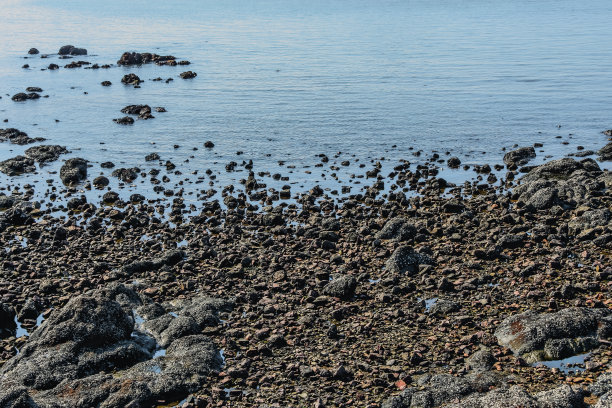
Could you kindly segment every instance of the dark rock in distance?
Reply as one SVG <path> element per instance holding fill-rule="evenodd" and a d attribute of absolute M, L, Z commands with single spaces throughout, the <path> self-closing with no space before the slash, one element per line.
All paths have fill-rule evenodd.
<path fill-rule="evenodd" d="M 134 119 L 128 116 L 125 116 L 125 117 L 113 119 L 113 121 L 119 124 L 126 125 L 134 124 Z"/>
<path fill-rule="evenodd" d="M 87 50 L 83 48 L 78 48 L 71 45 L 65 45 L 60 48 L 58 54 L 61 55 L 87 55 Z"/>
<path fill-rule="evenodd" d="M 30 48 L 28 52 L 28 54 L 33 55 L 39 54 L 39 50 L 35 48 Z"/>
<path fill-rule="evenodd" d="M 198 74 L 192 71 L 187 71 L 182 73 L 181 72 L 180 77 L 183 79 L 191 79 L 196 77 L 197 75 Z"/>

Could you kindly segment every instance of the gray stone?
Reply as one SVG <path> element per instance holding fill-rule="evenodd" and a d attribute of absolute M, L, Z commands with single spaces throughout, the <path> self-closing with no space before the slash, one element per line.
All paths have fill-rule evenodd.
<path fill-rule="evenodd" d="M 421 254 L 415 253 L 411 247 L 407 246 L 401 246 L 396 249 L 388 260 L 387 260 L 385 265 L 388 272 L 391 273 L 402 274 L 406 273 L 411 275 L 417 273 L 420 264 L 426 264 L 431 265 L 434 263 L 432 259 L 425 255 Z"/>
<path fill-rule="evenodd" d="M 357 284 L 357 280 L 353 276 L 345 275 L 332 280 L 323 288 L 322 293 L 329 296 L 336 297 L 342 299 L 347 300 L 351 299 L 354 295 Z"/>
<path fill-rule="evenodd" d="M 399 241 L 406 241 L 414 238 L 417 231 L 414 225 L 409 222 L 407 218 L 401 217 L 398 217 L 388 220 L 382 229 L 376 235 L 376 239 L 393 239 Z"/>

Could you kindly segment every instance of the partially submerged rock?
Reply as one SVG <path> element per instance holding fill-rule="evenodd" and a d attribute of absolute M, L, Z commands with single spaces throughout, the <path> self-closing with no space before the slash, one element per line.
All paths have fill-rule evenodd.
<path fill-rule="evenodd" d="M 31 173 L 36 171 L 36 167 L 34 165 L 34 160 L 30 158 L 21 155 L 0 162 L 0 171 L 9 176 L 14 176 L 19 175 L 25 173 Z"/>
<path fill-rule="evenodd" d="M 130 183 L 131 182 L 137 178 L 138 176 L 139 169 L 137 168 L 120 168 L 113 171 L 112 174 L 113 177 L 117 177 L 119 180 Z"/>
<path fill-rule="evenodd" d="M 150 119 L 155 117 L 151 113 L 151 107 L 148 105 L 128 105 L 121 110 L 122 113 L 133 115 L 137 115 L 141 119 Z"/>
<path fill-rule="evenodd" d="M 87 50 L 83 48 L 78 48 L 72 45 L 65 45 L 60 48 L 58 52 L 59 55 L 87 55 Z"/>
<path fill-rule="evenodd" d="M 14 128 L 8 128 L 6 129 L 0 129 L 0 141 L 7 141 L 13 144 L 21 145 L 25 145 L 46 140 L 41 137 L 34 138 L 30 138 L 26 133 Z"/>
<path fill-rule="evenodd" d="M 68 151 L 65 146 L 53 145 L 42 145 L 29 148 L 25 151 L 25 155 L 30 158 L 41 164 L 54 161 L 58 159 L 60 155 L 68 153 Z"/>
<path fill-rule="evenodd" d="M 514 167 L 526 164 L 530 160 L 536 157 L 536 153 L 534 147 L 523 147 L 509 152 L 504 155 L 503 160 L 506 165 L 510 167 L 514 166 Z"/>
<path fill-rule="evenodd" d="M 120 58 L 117 62 L 118 65 L 122 65 L 127 66 L 144 64 L 152 62 L 162 65 L 166 64 L 171 65 L 175 60 L 175 56 L 162 56 L 152 53 L 151 53 L 124 52 Z"/>
<path fill-rule="evenodd" d="M 70 185 L 78 183 L 83 180 L 87 177 L 87 168 L 88 164 L 87 160 L 80 158 L 73 158 L 67 160 L 61 168 L 60 171 L 60 177 L 63 183 L 67 185 Z"/>

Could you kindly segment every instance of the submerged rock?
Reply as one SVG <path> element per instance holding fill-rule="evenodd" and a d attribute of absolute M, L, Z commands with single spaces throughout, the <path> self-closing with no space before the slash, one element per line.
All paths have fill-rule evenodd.
<path fill-rule="evenodd" d="M 127 74 L 122 77 L 121 82 L 127 85 L 138 85 L 142 82 L 140 78 L 135 74 L 133 73 L 129 73 L 131 74 Z"/>

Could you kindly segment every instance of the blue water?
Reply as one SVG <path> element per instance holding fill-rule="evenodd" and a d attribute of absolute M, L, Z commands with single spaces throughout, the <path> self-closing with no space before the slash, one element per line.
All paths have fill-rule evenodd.
<path fill-rule="evenodd" d="M 333 189 L 341 185 L 330 176 L 329 165 L 350 159 L 351 165 L 336 171 L 341 183 L 352 184 L 351 174 L 364 172 L 357 164 L 381 159 L 391 167 L 401 158 L 418 164 L 434 152 L 451 152 L 467 164 L 499 163 L 505 148 L 542 142 L 545 146 L 535 162 L 575 152 L 578 145 L 595 151 L 607 141 L 599 132 L 612 127 L 612 50 L 609 26 L 612 2 L 567 0 L 345 1 L 299 1 L 277 0 L 243 1 L 119 1 L 91 2 L 56 0 L 37 1 L 3 0 L 0 18 L 0 93 L 0 121 L 0 127 L 16 127 L 34 137 L 47 137 L 47 143 L 66 145 L 73 154 L 93 161 L 89 179 L 110 172 L 98 166 L 109 159 L 121 167 L 139 167 L 145 171 L 160 164 L 143 160 L 146 154 L 157 151 L 164 160 L 172 160 L 183 175 L 168 174 L 173 184 L 182 181 L 186 193 L 209 188 L 209 177 L 196 181 L 210 167 L 218 177 L 213 183 L 217 189 L 247 176 L 246 172 L 226 174 L 225 163 L 253 159 L 255 172 L 264 170 L 289 176 L 295 191 L 320 183 Z M 170 54 L 193 63 L 187 67 L 160 67 L 153 65 L 136 68 L 40 70 L 51 63 L 68 64 L 54 55 L 24 59 L 30 46 L 52 55 L 65 43 L 89 49 L 88 57 L 76 57 L 94 63 L 115 63 L 124 50 Z M 125 127 L 111 122 L 125 105 L 138 103 L 166 107 L 167 113 L 153 113 L 157 118 Z M 29 86 L 40 86 L 49 97 L 17 104 L 8 97 Z M 2 184 L 52 178 L 62 161 L 43 168 L 40 174 L 9 179 L 0 174 Z M 121 76 L 133 71 L 146 80 L 139 90 L 121 85 Z M 140 176 L 124 197 L 135 191 L 154 196 L 150 182 Z M 27 148 L 0 143 L 0 161 L 21 153 Z M 177 74 L 188 69 L 198 73 L 194 80 L 181 80 Z M 319 152 L 332 158 L 324 168 L 311 167 L 320 162 Z M 170 83 L 148 81 L 159 76 L 176 78 Z M 202 147 L 207 139 L 216 144 L 212 152 Z M 264 180 L 277 188 L 288 182 Z M 449 178 L 466 177 L 462 172 L 450 172 Z M 416 149 L 425 151 L 421 158 L 411 155 Z M 101 87 L 103 80 L 111 80 L 112 87 Z M 296 169 L 277 164 L 280 159 Z"/>

